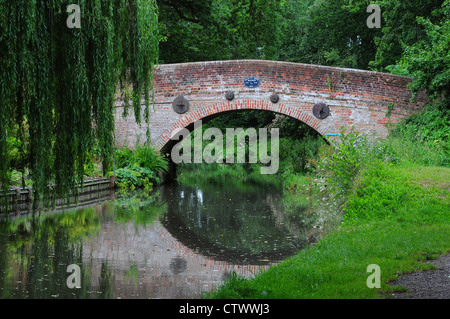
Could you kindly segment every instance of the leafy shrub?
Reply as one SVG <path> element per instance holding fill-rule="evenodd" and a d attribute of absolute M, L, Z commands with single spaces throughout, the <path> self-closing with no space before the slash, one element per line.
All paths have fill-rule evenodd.
<path fill-rule="evenodd" d="M 159 182 L 158 172 L 166 172 L 168 169 L 168 163 L 166 159 L 158 153 L 154 148 L 145 145 L 143 146 L 138 146 L 134 152 L 126 148 L 120 148 L 115 151 L 116 166 L 117 164 L 116 175 L 117 184 L 122 190 L 129 189 L 133 189 L 142 187 L 151 189 L 154 184 Z"/>
<path fill-rule="evenodd" d="M 133 154 L 132 159 L 133 163 L 141 167 L 149 168 L 158 172 L 162 171 L 167 172 L 168 168 L 168 163 L 166 159 L 158 153 L 154 148 L 147 146 L 137 146 L 137 147 Z"/>
<path fill-rule="evenodd" d="M 158 183 L 159 179 L 155 172 L 147 168 L 136 166 L 128 168 L 121 168 L 116 170 L 116 174 L 117 184 L 121 189 L 129 189 L 133 190 L 136 188 L 142 188 L 151 189 L 154 183 Z"/>
<path fill-rule="evenodd" d="M 133 166 L 136 166 L 148 168 L 158 172 L 161 171 L 168 171 L 168 163 L 166 159 L 161 155 L 153 148 L 149 146 L 145 145 L 143 146 L 137 146 L 134 152 L 126 147 L 122 148 L 118 148 L 115 152 L 116 167 L 121 168 L 125 168 Z"/>
<path fill-rule="evenodd" d="M 450 133 L 450 115 L 447 109 L 442 110 L 436 106 L 430 105 L 421 111 L 410 116 L 396 126 L 392 133 L 393 136 L 400 137 L 413 141 L 420 142 L 425 141 L 448 140 Z"/>
<path fill-rule="evenodd" d="M 116 167 L 122 168 L 130 166 L 133 162 L 133 154 L 131 150 L 125 147 L 124 148 L 120 148 L 116 149 L 115 154 Z"/>
<path fill-rule="evenodd" d="M 324 178 L 325 183 L 332 187 L 333 191 L 334 192 L 341 195 L 347 193 L 351 188 L 354 180 L 364 165 L 367 156 L 368 144 L 366 137 L 352 131 L 350 131 L 347 135 L 346 130 L 343 126 L 339 137 L 339 141 L 335 142 L 331 142 L 329 147 L 323 147 L 320 153 L 320 159 L 317 165 L 316 171 L 320 177 Z"/>

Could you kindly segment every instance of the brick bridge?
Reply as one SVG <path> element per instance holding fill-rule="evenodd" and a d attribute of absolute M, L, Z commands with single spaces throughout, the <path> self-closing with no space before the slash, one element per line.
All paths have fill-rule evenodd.
<path fill-rule="evenodd" d="M 388 134 L 386 123 L 396 124 L 404 117 L 422 108 L 426 102 L 426 95 L 422 93 L 417 95 L 415 102 L 411 102 L 411 93 L 407 86 L 411 79 L 407 77 L 368 71 L 285 62 L 254 60 L 233 60 L 160 65 L 155 68 L 154 79 L 154 111 L 150 115 L 150 133 L 152 144 L 159 150 L 169 147 L 171 136 L 180 129 L 187 127 L 192 130 L 194 121 L 201 119 L 205 121 L 224 112 L 244 109 L 265 110 L 287 115 L 307 124 L 323 136 L 333 136 L 340 132 L 342 126 L 349 128 L 353 126 L 356 131 L 384 137 Z M 127 145 L 131 147 L 146 140 L 147 124 L 143 123 L 141 127 L 136 124 L 131 109 L 128 118 L 123 119 L 123 101 L 116 100 L 116 140 L 118 145 Z M 183 95 L 185 99 L 174 101 L 179 95 Z"/>

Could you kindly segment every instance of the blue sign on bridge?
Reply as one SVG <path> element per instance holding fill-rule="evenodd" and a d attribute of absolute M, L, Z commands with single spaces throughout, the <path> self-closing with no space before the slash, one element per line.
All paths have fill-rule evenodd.
<path fill-rule="evenodd" d="M 250 88 L 254 88 L 259 86 L 260 84 L 260 80 L 252 75 L 244 80 L 244 85 Z"/>

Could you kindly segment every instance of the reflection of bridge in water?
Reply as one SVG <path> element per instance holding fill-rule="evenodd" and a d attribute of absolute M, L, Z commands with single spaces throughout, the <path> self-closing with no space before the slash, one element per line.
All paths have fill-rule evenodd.
<path fill-rule="evenodd" d="M 98 289 L 102 266 L 107 263 L 107 268 L 115 279 L 112 295 L 116 297 L 133 298 L 198 298 L 202 291 L 211 291 L 234 273 L 248 277 L 268 268 L 268 265 L 239 265 L 206 257 L 185 245 L 174 237 L 160 222 L 145 226 L 137 225 L 133 222 L 119 224 L 112 221 L 104 221 L 97 235 L 85 240 L 83 247 L 83 262 L 85 267 L 90 266 L 91 270 L 91 283 L 94 290 Z M 101 214 L 105 213 L 108 207 L 104 205 L 97 208 L 97 212 Z"/>
<path fill-rule="evenodd" d="M 188 258 L 203 266 L 211 267 L 215 270 L 224 270 L 230 272 L 230 273 L 235 272 L 240 275 L 245 276 L 250 276 L 268 268 L 268 265 L 252 265 L 234 264 L 226 261 L 209 258 L 186 246 L 181 242 L 172 236 L 172 234 L 168 232 L 166 228 L 162 227 L 160 232 L 161 238 L 168 242 L 171 247 L 181 256 L 184 258 Z"/>

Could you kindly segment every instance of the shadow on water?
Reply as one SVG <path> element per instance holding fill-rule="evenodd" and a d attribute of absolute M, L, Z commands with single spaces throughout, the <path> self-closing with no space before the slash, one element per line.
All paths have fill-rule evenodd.
<path fill-rule="evenodd" d="M 238 188 L 234 185 L 211 185 L 193 186 L 178 184 L 163 185 L 155 193 L 136 192 L 125 196 L 116 194 L 114 200 L 107 198 L 92 206 L 68 211 L 0 219 L 0 298 L 198 298 L 202 291 L 209 291 L 224 281 L 234 272 L 243 276 L 250 276 L 296 253 L 315 238 L 316 216 L 310 213 L 307 200 L 297 204 L 287 203 L 280 189 L 271 185 L 258 185 L 242 182 Z M 67 271 L 68 265 L 80 265 L 80 288 L 69 288 L 68 279 L 72 273 Z"/>

